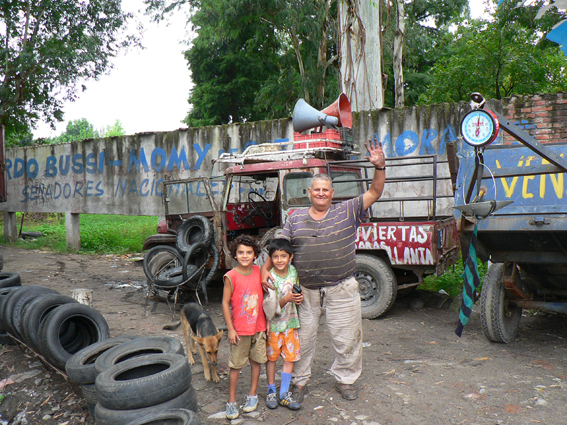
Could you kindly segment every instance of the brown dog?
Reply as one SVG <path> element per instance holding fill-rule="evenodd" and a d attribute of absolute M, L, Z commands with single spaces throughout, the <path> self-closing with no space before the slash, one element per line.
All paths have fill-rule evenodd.
<path fill-rule="evenodd" d="M 204 369 L 204 374 L 207 381 L 211 381 L 211 369 L 213 382 L 219 383 L 220 379 L 217 373 L 217 355 L 219 344 L 224 331 L 218 331 L 213 322 L 211 317 L 206 313 L 198 303 L 188 303 L 182 309 L 180 315 L 181 320 L 178 324 L 169 326 L 164 326 L 164 329 L 171 330 L 177 329 L 182 323 L 186 343 L 186 347 L 189 364 L 193 365 L 195 361 L 192 354 L 196 354 L 195 341 L 198 345 Z"/>

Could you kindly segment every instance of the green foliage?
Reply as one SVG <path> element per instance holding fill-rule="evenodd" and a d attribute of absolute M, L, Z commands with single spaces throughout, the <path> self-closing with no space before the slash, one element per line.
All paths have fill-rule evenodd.
<path fill-rule="evenodd" d="M 566 58 L 557 44 L 549 42 L 545 37 L 555 23 L 565 19 L 565 14 L 554 9 L 547 12 L 542 19 L 534 19 L 544 1 L 537 1 L 530 6 L 515 8 L 516 2 L 512 0 L 506 0 L 499 7 L 493 21 L 476 20 L 467 25 L 461 25 L 456 33 L 447 35 L 444 43 L 447 53 L 434 66 L 431 73 L 432 80 L 426 92 L 420 96 L 420 103 L 432 103 L 468 101 L 471 92 L 479 92 L 487 98 L 499 99 L 515 95 L 542 93 L 551 93 L 567 90 Z"/>
<path fill-rule="evenodd" d="M 121 0 L 72 0 L 68 1 L 52 0 L 37 1 L 0 1 L 0 51 L 2 59 L 0 63 L 0 124 L 5 125 L 7 135 L 29 132 L 37 120 L 42 119 L 46 122 L 52 124 L 63 119 L 62 102 L 76 99 L 78 89 L 85 89 L 81 82 L 97 78 L 112 68 L 111 59 L 124 49 L 138 44 L 138 38 L 123 31 L 132 15 L 121 10 Z"/>
<path fill-rule="evenodd" d="M 319 109 L 338 98 L 338 59 L 336 43 L 336 2 L 313 0 L 298 2 L 275 0 L 262 0 L 254 2 L 243 0 L 146 0 L 147 10 L 158 20 L 184 6 L 192 7 L 190 22 L 197 33 L 185 55 L 191 70 L 194 86 L 190 94 L 189 101 L 192 107 L 184 121 L 190 126 L 197 126 L 261 120 L 289 116 L 298 98 L 303 97 L 313 106 Z"/>
<path fill-rule="evenodd" d="M 157 217 L 135 216 L 100 215 L 80 214 L 81 252 L 88 253 L 105 253 L 124 254 L 141 252 L 143 243 L 147 237 L 156 232 Z M 8 245 L 32 249 L 52 250 L 59 252 L 67 252 L 65 219 L 63 214 L 43 214 L 39 220 L 32 220 L 25 216 L 23 231 L 41 231 L 45 236 L 35 239 L 20 239 L 13 243 L 4 243 Z M 0 235 L 3 239 L 3 226 Z M 21 216 L 18 212 L 18 224 Z"/>
<path fill-rule="evenodd" d="M 109 137 L 114 137 L 123 136 L 126 134 L 124 129 L 120 120 L 117 119 L 113 125 L 109 125 L 103 130 L 99 133 L 101 138 L 102 137 L 104 138 Z"/>
<path fill-rule="evenodd" d="M 423 283 L 418 287 L 419 289 L 437 292 L 442 289 L 448 293 L 452 297 L 459 295 L 463 291 L 464 273 L 464 269 L 462 260 L 459 260 L 452 269 L 447 270 L 444 274 L 439 277 L 432 275 L 425 278 Z M 481 286 L 487 270 L 487 265 L 483 263 L 479 259 L 478 264 L 479 274 Z"/>
<path fill-rule="evenodd" d="M 65 133 L 64 131 L 61 135 L 52 139 L 51 143 L 65 143 L 89 139 L 99 138 L 99 133 L 95 130 L 93 125 L 85 118 L 74 120 L 68 122 Z"/>
<path fill-rule="evenodd" d="M 413 0 L 404 2 L 406 32 L 405 30 L 403 62 L 405 106 L 411 106 L 417 103 L 419 98 L 433 81 L 431 70 L 435 63 L 448 53 L 444 41 L 449 35 L 451 26 L 462 24 L 464 18 L 469 17 L 468 0 L 449 0 L 441 2 L 437 0 Z M 386 107 L 395 107 L 395 92 L 393 72 L 393 43 L 395 27 L 393 21 L 395 14 L 394 5 L 391 10 L 384 6 L 384 28 L 382 37 L 383 61 L 383 72 L 388 75 L 384 101 Z"/>

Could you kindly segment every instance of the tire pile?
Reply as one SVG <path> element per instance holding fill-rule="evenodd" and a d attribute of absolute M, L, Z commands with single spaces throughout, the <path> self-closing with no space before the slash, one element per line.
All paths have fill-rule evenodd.
<path fill-rule="evenodd" d="M 198 408 L 195 391 L 191 383 L 192 377 L 189 364 L 184 354 L 183 348 L 178 339 L 166 336 L 136 337 L 123 336 L 104 340 L 85 348 L 71 357 L 66 365 L 66 372 L 71 381 L 80 387 L 90 411 L 98 425 L 136 425 L 161 423 L 185 425 L 199 425 L 199 420 L 196 412 Z"/>
<path fill-rule="evenodd" d="M 109 338 L 109 327 L 103 316 L 95 309 L 49 288 L 34 285 L 22 286 L 19 274 L 0 272 L 0 344 L 13 343 L 13 338 L 23 342 L 58 370 L 65 371 L 70 381 L 80 389 L 95 420 L 98 425 L 138 425 L 163 423 L 181 425 L 198 425 L 196 393 L 191 384 L 191 371 L 181 343 L 176 338 L 165 336 L 137 337 L 126 336 Z"/>
<path fill-rule="evenodd" d="M 207 298 L 206 287 L 213 277 L 219 265 L 220 257 L 218 249 L 214 242 L 214 231 L 211 221 L 202 215 L 195 215 L 183 221 L 177 232 L 176 247 L 165 245 L 160 245 L 153 247 L 146 252 L 143 262 L 144 271 L 150 284 L 156 292 L 161 291 L 172 292 L 181 287 L 192 290 L 201 289 Z M 212 264 L 208 272 L 205 276 L 207 265 L 212 257 Z"/>
<path fill-rule="evenodd" d="M 40 354 L 48 363 L 60 370 L 64 370 L 66 362 L 73 354 L 90 345 L 109 337 L 109 327 L 103 316 L 95 309 L 89 306 L 78 303 L 75 299 L 61 294 L 54 290 L 37 285 L 21 286 L 21 279 L 17 273 L 1 273 L 0 277 L 10 275 L 0 280 L 0 334 L 3 338 L 10 336 L 24 343 L 35 352 Z"/>

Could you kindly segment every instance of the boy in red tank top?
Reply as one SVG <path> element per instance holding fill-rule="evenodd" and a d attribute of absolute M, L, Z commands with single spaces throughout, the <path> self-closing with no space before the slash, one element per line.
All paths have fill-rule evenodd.
<path fill-rule="evenodd" d="M 231 253 L 239 265 L 224 275 L 224 287 L 222 305 L 223 314 L 227 325 L 230 346 L 229 367 L 229 398 L 226 410 L 226 419 L 235 419 L 240 415 L 236 401 L 236 391 L 240 369 L 244 367 L 248 360 L 251 366 L 251 386 L 243 409 L 245 413 L 255 411 L 258 405 L 257 387 L 261 370 L 261 364 L 265 364 L 267 360 L 266 349 L 266 320 L 262 305 L 263 295 L 259 266 L 253 264 L 260 251 L 259 245 L 255 239 L 246 235 L 241 235 L 233 241 L 230 247 Z"/>

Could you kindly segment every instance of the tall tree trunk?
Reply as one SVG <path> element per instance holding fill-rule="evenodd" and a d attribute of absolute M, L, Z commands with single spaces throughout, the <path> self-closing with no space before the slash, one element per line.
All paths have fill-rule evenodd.
<path fill-rule="evenodd" d="M 382 84 L 382 76 L 380 34 L 381 27 L 380 10 L 376 3 L 366 0 L 344 0 L 339 3 L 339 44 L 340 66 L 340 82 L 342 90 L 348 97 L 353 111 L 380 109 L 384 106 Z"/>
<path fill-rule="evenodd" d="M 396 24 L 396 28 L 394 36 L 393 67 L 393 73 L 395 85 L 395 107 L 404 107 L 404 83 L 403 68 L 402 64 L 403 60 L 403 50 L 405 34 L 404 7 L 404 0 L 397 0 Z"/>

